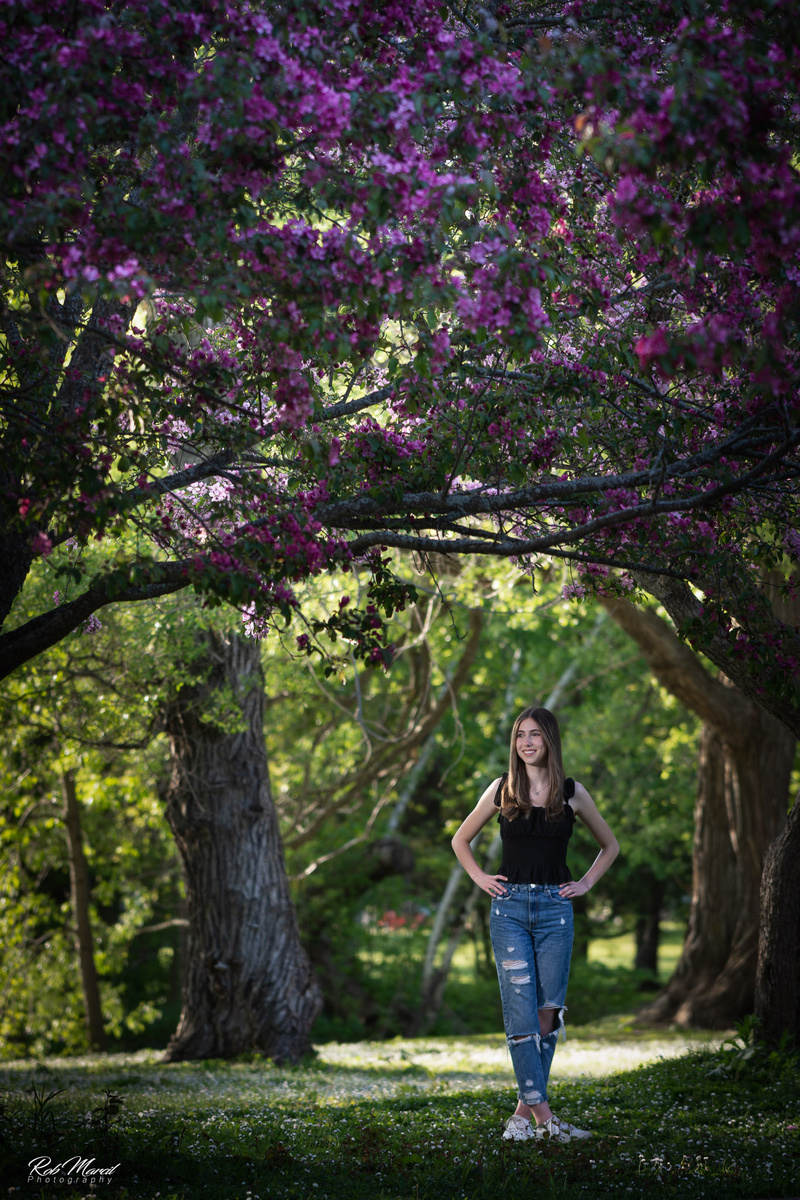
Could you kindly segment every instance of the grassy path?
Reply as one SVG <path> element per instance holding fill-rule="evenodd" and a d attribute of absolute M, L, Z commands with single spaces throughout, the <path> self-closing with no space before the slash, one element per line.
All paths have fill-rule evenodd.
<path fill-rule="evenodd" d="M 559 1145 L 502 1142 L 502 1122 L 513 1106 L 512 1077 L 502 1036 L 324 1045 L 314 1061 L 298 1068 L 279 1068 L 256 1057 L 228 1062 L 164 1065 L 154 1052 L 5 1064 L 0 1069 L 0 1091 L 4 1100 L 0 1130 L 5 1194 L 66 1200 L 98 1194 L 125 1200 L 453 1200 L 665 1196 L 753 1200 L 800 1196 L 800 1111 L 797 1064 L 787 1059 L 727 1059 L 717 1049 L 720 1036 L 638 1032 L 622 1017 L 571 1033 L 557 1051 L 551 1088 L 553 1109 L 597 1134 L 590 1142 Z M 29 1180 L 28 1162 L 37 1155 L 57 1167 L 75 1155 L 115 1171 L 93 1190 L 76 1174 Z"/>
<path fill-rule="evenodd" d="M 363 1071 L 368 1078 L 377 1074 L 384 1076 L 384 1085 L 389 1084 L 389 1074 L 418 1075 L 421 1081 L 439 1078 L 458 1088 L 491 1087 L 508 1090 L 512 1083 L 512 1071 L 504 1034 L 492 1034 L 458 1038 L 396 1039 L 383 1043 L 333 1044 L 319 1047 L 320 1061 L 330 1066 Z M 591 1025 L 568 1030 L 566 1041 L 559 1042 L 551 1076 L 554 1081 L 582 1077 L 603 1077 L 622 1070 L 631 1070 L 648 1063 L 684 1055 L 687 1051 L 718 1046 L 726 1035 L 701 1031 L 690 1033 L 660 1031 L 656 1034 L 635 1028 L 629 1017 L 611 1017 Z"/>

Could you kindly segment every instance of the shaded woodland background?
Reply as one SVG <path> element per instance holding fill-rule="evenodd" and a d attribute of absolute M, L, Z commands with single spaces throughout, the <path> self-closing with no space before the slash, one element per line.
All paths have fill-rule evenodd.
<path fill-rule="evenodd" d="M 562 600 L 562 567 L 532 582 L 512 566 L 440 562 L 434 572 L 410 558 L 399 564 L 420 590 L 419 602 L 395 618 L 398 660 L 391 672 L 358 666 L 331 675 L 297 660 L 279 637 L 250 640 L 186 595 L 106 613 L 101 630 L 73 635 L 12 682 L 3 696 L 2 901 L 0 907 L 0 1034 L 5 1057 L 169 1045 L 172 1057 L 202 1057 L 236 1050 L 208 1040 L 204 1016 L 181 1005 L 182 980 L 194 969 L 224 977 L 226 966 L 190 954 L 186 870 L 200 818 L 183 801 L 190 792 L 202 812 L 230 804 L 237 786 L 275 812 L 285 853 L 286 874 L 261 875 L 270 846 L 231 840 L 228 877 L 195 879 L 193 902 L 216 937 L 231 888 L 271 891 L 274 936 L 291 938 L 293 905 L 307 965 L 279 952 L 282 975 L 263 1002 L 270 1015 L 300 995 L 316 1042 L 425 1033 L 487 1032 L 502 1027 L 484 906 L 453 859 L 448 840 L 487 782 L 506 768 L 512 716 L 525 703 L 548 703 L 562 723 L 567 771 L 585 783 L 620 839 L 622 856 L 580 909 L 569 1005 L 573 1024 L 644 1006 L 649 1019 L 724 1028 L 753 1008 L 760 857 L 786 816 L 795 742 L 784 729 L 752 725 L 751 703 L 677 640 L 664 616 L 614 600 L 579 604 Z M 666 921 L 690 928 L 678 972 L 665 990 L 656 983 L 659 938 Z M 635 935 L 630 963 L 612 968 L 587 959 L 588 943 L 626 931 Z M 591 839 L 577 829 L 569 859 L 577 877 L 595 855 Z M 232 990 L 225 1011 L 234 1044 L 247 1004 Z M 478 854 L 496 862 L 495 829 L 485 830 Z M 731 751 L 724 720 L 752 729 Z M 251 954 L 273 961 L 256 932 Z M 747 791 L 747 772 L 760 781 L 761 792 Z M 741 902 L 720 905 L 720 889 Z M 50 587 L 44 562 L 37 587 Z M 224 758 L 232 739 L 238 748 L 233 761 Z"/>
<path fill-rule="evenodd" d="M 571 1017 L 643 1001 L 646 1020 L 723 1028 L 752 1011 L 773 1048 L 800 1038 L 800 805 L 786 819 L 800 719 L 800 615 L 796 605 L 800 272 L 796 13 L 785 1 L 651 6 L 518 4 L 350 6 L 349 0 L 237 6 L 20 0 L 8 7 L 0 128 L 4 156 L 0 328 L 2 439 L 0 616 L 3 890 L 0 899 L 0 1038 L 8 1056 L 153 1043 L 172 1061 L 256 1053 L 296 1063 L 315 1039 L 500 1027 L 481 904 L 447 849 L 450 832 L 505 763 L 507 730 L 517 706 L 542 701 L 563 717 L 569 771 L 588 785 L 620 836 L 624 858 L 580 911 Z M 626 928 L 634 938 L 628 966 L 603 974 L 584 948 Z M 666 989 L 654 977 L 664 921 L 687 929 L 683 952 Z M 486 830 L 478 854 L 494 863 L 498 844 Z M 591 591 L 599 608 L 565 604 Z"/>

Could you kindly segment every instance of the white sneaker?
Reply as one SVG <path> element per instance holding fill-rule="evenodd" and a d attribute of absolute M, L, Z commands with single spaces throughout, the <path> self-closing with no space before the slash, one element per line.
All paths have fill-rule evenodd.
<path fill-rule="evenodd" d="M 502 1136 L 504 1140 L 526 1140 L 535 1136 L 534 1130 L 529 1120 L 518 1114 L 514 1114 L 507 1120 L 504 1132 Z"/>
<path fill-rule="evenodd" d="M 553 1116 L 546 1121 L 536 1126 L 532 1136 L 538 1139 L 548 1138 L 547 1139 L 565 1143 L 575 1139 L 581 1139 L 593 1136 L 591 1131 L 582 1130 L 571 1124 L 560 1119 L 556 1116 Z"/>

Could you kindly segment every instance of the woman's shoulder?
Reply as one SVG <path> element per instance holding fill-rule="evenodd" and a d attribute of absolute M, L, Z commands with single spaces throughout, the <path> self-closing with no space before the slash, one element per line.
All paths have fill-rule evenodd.
<path fill-rule="evenodd" d="M 565 781 L 565 797 L 569 802 L 570 806 L 575 813 L 580 813 L 582 808 L 588 803 L 593 803 L 589 794 L 583 784 L 576 780 L 571 780 L 572 786 L 572 793 L 570 796 L 566 791 L 566 783 L 569 781 Z"/>
<path fill-rule="evenodd" d="M 507 773 L 505 773 L 493 781 L 490 787 L 494 792 L 494 805 L 499 808 L 501 805 L 501 796 L 503 785 L 507 777 Z"/>

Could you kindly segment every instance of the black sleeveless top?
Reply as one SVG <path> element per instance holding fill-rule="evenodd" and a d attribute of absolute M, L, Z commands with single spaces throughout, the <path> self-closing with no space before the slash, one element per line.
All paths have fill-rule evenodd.
<path fill-rule="evenodd" d="M 511 820 L 499 815 L 503 853 L 498 873 L 507 877 L 509 883 L 563 884 L 572 880 L 572 875 L 566 864 L 566 853 L 576 817 L 568 802 L 575 794 L 575 781 L 568 777 L 564 783 L 564 805 L 560 819 L 547 822 L 544 807 L 533 807 L 528 815 Z M 502 787 L 502 782 L 496 793 L 494 803 L 500 808 Z"/>

